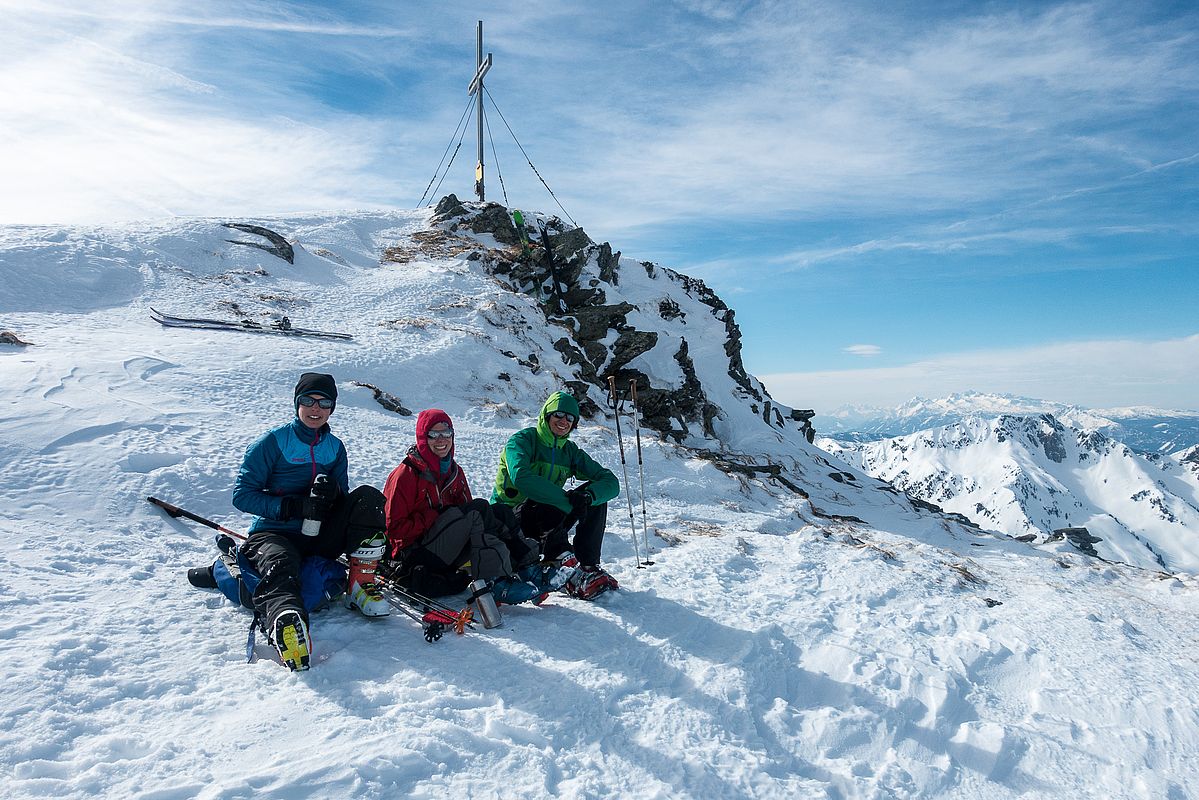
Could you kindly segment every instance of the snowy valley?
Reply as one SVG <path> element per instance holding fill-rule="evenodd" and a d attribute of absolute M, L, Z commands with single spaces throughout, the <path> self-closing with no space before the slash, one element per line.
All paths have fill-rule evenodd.
<path fill-rule="evenodd" d="M 1199 482 L 1195 450 L 1150 462 L 1108 437 L 1077 432 L 1055 417 L 1003 417 L 1006 450 L 959 448 L 960 455 L 1007 475 L 1010 462 L 1042 471 L 1007 488 L 1029 502 L 992 509 L 983 495 L 912 473 L 917 449 L 995 440 L 997 428 L 964 425 L 952 433 L 914 434 L 900 475 L 881 479 L 888 441 L 834 455 L 810 443 L 806 412 L 779 404 L 743 366 L 734 312 L 701 282 L 659 265 L 634 260 L 547 215 L 527 215 L 547 229 L 555 261 L 520 259 L 520 238 L 505 209 L 449 199 L 434 211 L 334 213 L 242 220 L 184 219 L 104 228 L 0 227 L 0 327 L 27 344 L 1 343 L 0 538 L 0 767 L 7 797 L 471 797 L 586 798 L 1199 797 L 1199 668 L 1194 662 L 1199 606 Z M 416 410 L 440 406 L 455 419 L 457 455 L 477 496 L 489 490 L 499 449 L 555 389 L 570 388 L 584 407 L 579 443 L 621 476 L 607 377 L 636 382 L 644 402 L 645 497 L 654 565 L 643 570 L 629 532 L 629 498 L 639 510 L 637 477 L 610 509 L 604 561 L 622 587 L 590 604 L 557 594 L 541 607 L 504 607 L 504 627 L 425 643 L 416 624 L 400 615 L 369 621 L 339 606 L 313 616 L 318 665 L 303 674 L 244 657 L 248 613 L 186 584 L 185 570 L 214 557 L 210 532 L 166 517 L 143 498 L 153 494 L 240 530 L 249 522 L 229 504 L 235 474 L 246 444 L 291 414 L 291 386 L 305 369 L 332 372 L 342 392 L 331 425 L 349 448 L 351 482 L 380 485 L 412 440 Z M 990 509 L 998 522 L 1093 524 L 1101 560 L 1038 533 L 1030 543 L 967 524 L 906 492 L 973 518 L 956 500 Z M 150 310 L 342 331 L 352 342 L 159 326 Z M 1098 504 L 1104 480 L 1121 491 L 1119 509 Z M 1157 487 L 1143 498 L 1126 497 L 1132 479 Z"/>

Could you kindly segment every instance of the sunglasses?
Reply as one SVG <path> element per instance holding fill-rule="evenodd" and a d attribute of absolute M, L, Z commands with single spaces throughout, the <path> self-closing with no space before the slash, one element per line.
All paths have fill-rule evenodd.
<path fill-rule="evenodd" d="M 453 429 L 438 431 L 431 430 L 426 433 L 426 438 L 430 440 L 452 439 L 454 435 Z"/>
<path fill-rule="evenodd" d="M 297 398 L 299 405 L 306 407 L 311 407 L 315 405 L 322 409 L 331 409 L 335 406 L 335 401 L 327 398 L 319 398 L 308 395 L 303 395 Z"/>
<path fill-rule="evenodd" d="M 560 420 L 564 419 L 573 425 L 576 420 L 576 416 L 567 412 L 561 411 L 553 411 L 548 415 L 555 420 Z"/>

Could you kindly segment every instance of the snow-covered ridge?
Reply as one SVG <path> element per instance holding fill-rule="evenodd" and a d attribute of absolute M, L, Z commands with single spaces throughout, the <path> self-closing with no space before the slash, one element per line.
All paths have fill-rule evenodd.
<path fill-rule="evenodd" d="M 994 417 L 968 416 L 957 423 L 885 440 L 842 445 L 826 439 L 821 444 L 858 464 L 871 475 L 887 481 L 917 497 L 962 514 L 982 526 L 1038 542 L 1053 541 L 1055 530 L 1085 527 L 1093 540 L 1085 543 L 1102 557 L 1150 568 L 1193 571 L 1199 570 L 1199 482 L 1179 457 L 1144 456 L 1100 432 L 1067 425 L 1051 414 Z"/>
<path fill-rule="evenodd" d="M 1173 410 L 1139 407 L 1104 409 L 1089 409 L 1074 405 L 1012 395 L 974 392 L 970 391 L 932 399 L 918 397 L 891 409 L 846 406 L 816 417 L 816 423 L 822 433 L 842 441 L 869 441 L 906 435 L 922 430 L 956 424 L 970 417 L 996 417 L 1002 415 L 1027 415 L 1050 414 L 1064 423 L 1077 428 L 1100 431 L 1136 450 L 1147 453 L 1171 453 L 1199 443 L 1199 411 Z"/>
<path fill-rule="evenodd" d="M 511 246 L 455 217 L 432 223 L 428 212 L 310 214 L 248 220 L 179 220 L 101 229 L 0 227 L 0 325 L 31 345 L 0 344 L 0 464 L 0 673 L 0 775 L 6 798 L 179 797 L 779 798 L 1186 797 L 1199 785 L 1199 718 L 1176 700 L 1199 694 L 1199 670 L 1188 650 L 1199 633 L 1199 589 L 1194 578 L 1098 562 L 1059 542 L 1034 547 L 958 525 L 807 443 L 801 424 L 736 369 L 729 314 L 699 284 L 585 242 L 569 248 L 570 229 L 555 229 L 582 294 L 602 288 L 605 300 L 550 313 L 514 263 Z M 553 389 L 574 386 L 595 406 L 574 436 L 596 457 L 618 471 L 619 450 L 602 387 L 608 368 L 671 395 L 656 429 L 642 428 L 653 568 L 641 569 L 627 530 L 626 494 L 611 505 L 603 559 L 622 587 L 591 604 L 555 596 L 541 607 L 505 608 L 505 627 L 426 644 L 407 617 L 368 621 L 339 606 L 314 616 L 317 667 L 292 676 L 270 662 L 244 663 L 248 613 L 186 584 L 184 570 L 213 559 L 210 532 L 166 517 L 143 500 L 152 493 L 239 530 L 245 528 L 229 497 L 244 446 L 290 414 L 292 385 L 301 370 L 332 371 L 341 389 L 332 427 L 349 447 L 351 481 L 380 484 L 412 439 L 414 418 L 392 409 L 441 406 L 455 418 L 457 455 L 478 495 L 487 492 L 499 448 Z M 161 327 L 148 318 L 149 310 L 272 321 L 352 333 L 352 343 Z M 293 263 L 257 246 L 270 243 L 226 222 L 266 226 L 293 246 Z"/>

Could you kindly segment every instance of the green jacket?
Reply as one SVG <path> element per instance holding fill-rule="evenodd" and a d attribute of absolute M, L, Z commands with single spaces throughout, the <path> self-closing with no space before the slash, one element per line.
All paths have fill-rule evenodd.
<path fill-rule="evenodd" d="M 569 477 L 589 482 L 588 488 L 594 496 L 593 505 L 602 505 L 619 495 L 619 483 L 614 474 L 596 462 L 566 436 L 556 437 L 550 429 L 547 418 L 552 411 L 561 410 L 574 415 L 577 423 L 579 408 L 577 401 L 566 392 L 556 392 L 549 397 L 541 409 L 536 426 L 523 429 L 512 435 L 501 452 L 492 501 L 515 506 L 527 499 L 555 507 L 569 514 L 571 507 L 562 488 Z"/>

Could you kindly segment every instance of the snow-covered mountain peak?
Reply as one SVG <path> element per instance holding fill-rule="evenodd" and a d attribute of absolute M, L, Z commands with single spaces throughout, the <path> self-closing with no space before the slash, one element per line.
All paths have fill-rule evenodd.
<path fill-rule="evenodd" d="M 829 414 L 818 414 L 814 422 L 823 433 L 844 441 L 867 441 L 904 435 L 925 429 L 950 425 L 969 417 L 1022 416 L 1032 414 L 1050 414 L 1065 424 L 1080 429 L 1099 430 L 1141 452 L 1174 452 L 1199 442 L 1199 412 L 1148 408 L 1090 409 L 1076 405 L 1006 394 L 966 391 L 939 398 L 916 397 L 890 409 L 845 406 Z"/>
<path fill-rule="evenodd" d="M 821 444 L 858 464 L 871 475 L 890 482 L 918 498 L 963 515 L 982 526 L 1039 542 L 1054 541 L 1056 530 L 1085 527 L 1102 542 L 1093 548 L 1102 557 L 1152 568 L 1193 571 L 1199 568 L 1199 485 L 1178 458 L 1146 458 L 1102 432 L 1066 424 L 1050 413 L 989 417 L 973 414 L 948 425 L 889 439 L 851 444 L 822 439 Z"/>

